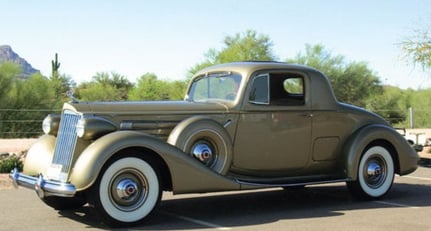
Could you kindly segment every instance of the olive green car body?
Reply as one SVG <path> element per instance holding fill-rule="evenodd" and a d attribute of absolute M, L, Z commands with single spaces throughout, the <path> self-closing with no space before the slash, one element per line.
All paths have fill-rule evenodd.
<path fill-rule="evenodd" d="M 131 151 L 157 159 L 162 177 L 162 190 L 171 191 L 175 194 L 291 186 L 343 181 L 347 182 L 357 180 L 360 159 L 365 150 L 372 144 L 380 144 L 390 150 L 394 163 L 395 172 L 400 175 L 409 174 L 417 168 L 418 156 L 405 139 L 378 115 L 354 106 L 338 102 L 327 78 L 319 71 L 305 66 L 274 62 L 238 62 L 209 67 L 197 73 L 190 83 L 190 88 L 184 101 L 125 102 L 84 102 L 66 103 L 62 109 L 81 115 L 85 129 L 81 138 L 76 141 L 71 167 L 62 181 L 75 187 L 76 193 L 85 191 L 93 185 L 106 164 L 114 157 Z M 227 153 L 222 171 L 216 171 L 174 145 L 168 140 L 176 140 L 182 135 L 180 131 L 198 121 L 213 121 L 226 131 L 221 139 L 227 139 Z M 278 76 L 290 75 L 300 78 L 302 82 L 301 95 L 301 103 L 274 104 L 271 100 L 257 103 L 251 96 L 255 90 L 252 86 L 258 76 Z M 188 98 L 193 82 L 212 73 L 235 73 L 243 78 L 233 99 L 200 101 Z M 37 141 L 29 151 L 24 166 L 23 174 L 27 176 L 50 175 L 48 171 L 55 149 L 58 126 L 61 116 L 52 115 L 53 129 Z"/>

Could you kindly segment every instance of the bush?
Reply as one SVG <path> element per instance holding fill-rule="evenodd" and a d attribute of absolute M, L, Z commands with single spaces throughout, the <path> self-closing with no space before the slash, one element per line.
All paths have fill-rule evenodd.
<path fill-rule="evenodd" d="M 0 159 L 0 173 L 10 173 L 14 168 L 18 168 L 21 172 L 23 168 L 23 163 L 20 157 L 14 154 L 11 155 L 7 155 L 9 156 Z"/>

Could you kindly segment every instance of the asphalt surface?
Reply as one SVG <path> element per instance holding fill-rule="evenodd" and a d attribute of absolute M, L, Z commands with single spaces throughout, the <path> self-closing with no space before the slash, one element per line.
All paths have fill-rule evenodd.
<path fill-rule="evenodd" d="M 149 218 L 141 225 L 127 230 L 285 230 L 364 230 L 368 231 L 377 230 L 431 230 L 431 165 L 427 161 L 417 171 L 410 175 L 402 177 L 397 176 L 390 192 L 383 199 L 374 201 L 358 201 L 351 197 L 344 183 L 333 184 L 307 187 L 299 190 L 285 190 L 278 188 L 266 190 L 238 192 L 183 195 L 173 195 L 169 193 L 165 193 L 159 206 Z M 5 189 L 0 191 L 0 230 L 104 230 L 109 228 L 102 224 L 95 214 L 94 209 L 87 206 L 80 209 L 58 212 L 44 205 L 32 190 L 24 189 Z"/>

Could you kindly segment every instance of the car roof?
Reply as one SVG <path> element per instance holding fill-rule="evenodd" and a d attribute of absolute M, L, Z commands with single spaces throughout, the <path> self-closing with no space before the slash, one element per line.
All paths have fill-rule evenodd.
<path fill-rule="evenodd" d="M 259 70 L 272 69 L 293 69 L 313 71 L 318 71 L 315 69 L 304 65 L 296 64 L 292 64 L 283 62 L 269 61 L 242 61 L 240 62 L 235 62 L 220 64 L 208 67 L 197 72 L 196 76 L 205 74 L 210 72 L 225 71 L 229 70 L 230 71 L 234 71 L 245 74 L 249 74 Z"/>

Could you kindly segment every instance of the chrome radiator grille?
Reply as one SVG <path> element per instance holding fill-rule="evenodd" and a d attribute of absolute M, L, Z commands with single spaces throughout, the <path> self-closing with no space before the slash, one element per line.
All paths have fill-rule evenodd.
<path fill-rule="evenodd" d="M 68 173 L 71 165 L 75 148 L 76 140 L 77 142 L 76 127 L 77 123 L 81 116 L 71 111 L 65 110 L 62 115 L 61 119 L 55 147 L 54 155 L 52 163 L 54 164 L 58 164 L 63 166 L 61 172 Z"/>

